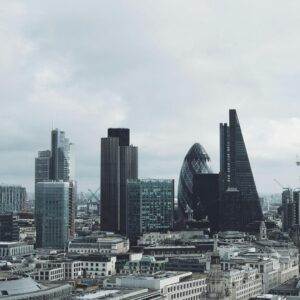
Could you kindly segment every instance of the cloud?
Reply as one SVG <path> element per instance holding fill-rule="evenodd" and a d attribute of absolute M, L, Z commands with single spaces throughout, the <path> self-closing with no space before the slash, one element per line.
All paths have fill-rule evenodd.
<path fill-rule="evenodd" d="M 29 189 L 33 189 L 34 158 L 38 150 L 49 148 L 51 125 L 65 130 L 68 136 L 76 145 L 76 167 L 79 185 L 79 189 L 96 188 L 99 184 L 100 137 L 105 136 L 108 127 L 126 126 L 131 128 L 132 143 L 139 146 L 140 162 L 140 175 L 144 177 L 171 177 L 177 180 L 183 159 L 190 146 L 195 142 L 200 142 L 211 156 L 214 170 L 219 171 L 219 150 L 218 123 L 228 121 L 228 108 L 237 108 L 259 192 L 280 190 L 273 181 L 274 175 L 292 185 L 298 185 L 298 170 L 294 163 L 295 157 L 299 152 L 299 121 L 298 116 L 299 106 L 300 44 L 298 40 L 300 24 L 298 13 L 300 6 L 299 2 L 261 1 L 242 2 L 230 0 L 225 4 L 215 1 L 191 1 L 187 4 L 180 1 L 95 1 L 66 0 L 63 5 L 57 0 L 38 1 L 34 0 L 22 1 L 8 0 L 1 3 L 0 16 L 0 138 L 0 181 L 25 184 Z"/>

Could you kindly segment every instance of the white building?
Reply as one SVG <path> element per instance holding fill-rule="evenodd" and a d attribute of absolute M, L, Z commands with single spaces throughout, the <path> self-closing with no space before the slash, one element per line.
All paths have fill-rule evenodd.
<path fill-rule="evenodd" d="M 118 254 L 125 253 L 129 251 L 129 240 L 122 236 L 114 235 L 102 234 L 98 236 L 90 236 L 77 238 L 69 242 L 68 251 L 70 253 L 88 254 L 92 253 L 107 254 Z"/>
<path fill-rule="evenodd" d="M 115 266 L 116 262 L 116 257 L 112 256 L 111 257 L 98 255 L 90 255 L 85 257 L 81 257 L 80 260 L 82 263 L 82 268 L 83 274 L 87 276 L 87 277 L 91 277 L 93 278 L 110 276 L 116 274 L 116 270 Z"/>
<path fill-rule="evenodd" d="M 34 251 L 33 245 L 29 245 L 23 242 L 0 242 L 0 258 L 6 258 L 17 257 L 32 254 Z"/>
<path fill-rule="evenodd" d="M 150 275 L 142 276 L 128 275 L 124 276 L 121 275 L 114 278 L 111 278 L 104 281 L 104 287 L 111 288 L 117 288 L 121 287 L 125 288 L 147 288 L 147 289 L 160 291 L 160 293 L 165 299 L 172 300 L 176 299 L 185 300 L 192 300 L 201 299 L 201 295 L 203 295 L 206 291 L 206 284 L 205 275 L 199 274 L 194 274 L 191 272 L 160 272 L 156 274 L 149 276 Z"/>
<path fill-rule="evenodd" d="M 49 268 L 39 269 L 36 273 L 31 276 L 34 280 L 41 281 L 56 281 L 63 280 L 65 279 L 64 268 L 62 267 L 59 267 L 55 268 Z"/>
<path fill-rule="evenodd" d="M 36 280 L 50 280 L 48 281 L 57 280 L 73 280 L 78 278 L 83 275 L 82 268 L 82 262 L 77 260 L 58 260 L 54 261 L 50 260 L 51 261 L 38 261 L 38 267 L 36 271 L 32 276 Z M 44 279 L 47 277 L 48 275 L 48 279 Z M 63 271 L 58 271 L 58 269 L 61 270 Z"/>

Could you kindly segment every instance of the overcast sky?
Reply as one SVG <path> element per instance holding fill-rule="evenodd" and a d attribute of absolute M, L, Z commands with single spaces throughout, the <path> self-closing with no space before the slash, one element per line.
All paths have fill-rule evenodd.
<path fill-rule="evenodd" d="M 139 147 L 139 177 L 175 178 L 176 184 L 184 156 L 193 143 L 200 142 L 211 156 L 213 171 L 219 172 L 219 122 L 228 122 L 228 108 L 237 109 L 254 175 L 259 192 L 281 192 L 280 188 L 272 179 L 277 178 L 283 185 L 300 186 L 300 167 L 296 167 L 296 155 L 300 153 L 300 1 L 253 1 L 215 1 L 109 0 L 21 0 L 0 0 L 0 182 L 25 185 L 29 191 L 33 191 L 34 173 L 34 159 L 38 151 L 50 148 L 50 133 L 52 126 L 65 130 L 67 135 L 76 145 L 76 171 L 79 190 L 96 189 L 99 185 L 100 161 L 100 138 L 106 135 L 107 127 L 129 127 L 131 131 L 131 142 Z"/>

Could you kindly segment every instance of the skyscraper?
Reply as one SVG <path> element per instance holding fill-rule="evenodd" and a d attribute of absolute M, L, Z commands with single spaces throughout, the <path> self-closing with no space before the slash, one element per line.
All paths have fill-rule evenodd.
<path fill-rule="evenodd" d="M 138 178 L 138 148 L 131 145 L 129 145 L 130 139 L 130 133 L 129 129 L 123 128 L 108 128 L 108 138 L 101 138 L 101 220 L 101 229 L 116 232 L 126 233 L 126 219 L 127 212 L 126 185 L 128 179 L 134 179 Z"/>
<path fill-rule="evenodd" d="M 73 144 L 68 141 L 70 140 L 65 137 L 65 132 L 57 129 L 51 131 L 51 157 L 50 180 L 59 180 L 68 181 L 74 179 L 73 168 L 75 167 L 71 165 L 72 159 L 71 154 L 72 156 L 72 150 Z"/>
<path fill-rule="evenodd" d="M 178 187 L 178 211 L 180 223 L 187 219 L 187 215 L 186 211 L 189 209 L 193 209 L 194 205 L 193 185 L 193 181 L 194 175 L 199 174 L 207 174 L 212 173 L 212 171 L 209 163 L 210 159 L 206 151 L 203 146 L 196 142 L 189 150 L 184 159 L 180 173 Z"/>
<path fill-rule="evenodd" d="M 120 229 L 120 158 L 119 139 L 115 137 L 109 137 L 107 138 L 102 138 L 101 141 L 101 206 L 101 228 L 102 230 L 118 232 Z"/>
<path fill-rule="evenodd" d="M 51 161 L 51 152 L 50 150 L 46 150 L 44 151 L 40 151 L 38 152 L 38 156 L 39 157 L 35 158 L 35 183 L 44 181 L 48 181 L 50 179 Z"/>
<path fill-rule="evenodd" d="M 219 174 L 195 174 L 193 177 L 193 206 L 191 207 L 193 210 L 193 218 L 196 220 L 204 220 L 207 216 L 210 224 L 211 231 L 214 232 L 218 231 L 219 223 L 219 207 L 220 187 Z"/>
<path fill-rule="evenodd" d="M 152 231 L 165 231 L 173 228 L 174 193 L 174 180 L 170 179 L 131 179 L 127 181 L 128 215 L 127 232 L 131 242 L 135 243 L 138 238 L 142 233 Z"/>
<path fill-rule="evenodd" d="M 239 190 L 241 199 L 241 212 L 231 212 L 237 216 L 241 215 L 242 227 L 253 221 L 262 220 L 262 212 L 256 187 L 243 137 L 236 110 L 232 109 L 229 112 L 229 126 L 226 124 L 220 124 L 220 163 L 222 186 L 222 190 L 225 191 L 229 188 L 235 188 Z"/>
<path fill-rule="evenodd" d="M 37 232 L 37 245 L 40 247 L 46 243 L 41 240 L 43 236 L 42 233 L 46 225 L 42 222 L 47 222 L 47 207 L 45 203 L 44 204 L 40 203 L 45 198 L 52 199 L 53 193 L 54 185 L 44 186 L 43 191 L 43 198 L 41 195 L 41 185 L 39 185 L 39 190 L 37 190 L 38 184 L 42 182 L 47 183 L 66 183 L 68 186 L 68 208 L 66 216 L 67 218 L 67 224 L 68 238 L 72 238 L 75 233 L 75 223 L 74 225 L 75 211 L 76 183 L 74 179 L 74 159 L 73 150 L 74 146 L 65 135 L 65 132 L 57 129 L 51 131 L 51 150 L 39 151 L 38 156 L 35 160 L 35 181 L 36 187 L 35 196 L 35 204 L 36 210 L 35 212 Z M 65 199 L 59 196 L 55 199 L 58 201 L 65 201 Z M 61 204 L 55 203 L 57 204 L 56 208 L 65 204 L 59 203 Z M 48 230 L 57 230 L 53 226 Z"/>
<path fill-rule="evenodd" d="M 38 182 L 36 185 L 36 205 L 35 209 L 36 221 L 36 241 L 37 247 L 64 248 L 70 236 L 70 213 L 69 209 L 70 207 L 69 203 L 70 197 L 70 182 L 56 181 L 48 181 L 46 182 Z"/>

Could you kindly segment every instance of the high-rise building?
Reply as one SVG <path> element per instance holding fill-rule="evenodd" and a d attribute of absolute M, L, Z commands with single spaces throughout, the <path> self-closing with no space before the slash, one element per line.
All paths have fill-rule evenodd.
<path fill-rule="evenodd" d="M 220 187 L 219 174 L 195 174 L 193 177 L 193 206 L 191 207 L 193 211 L 193 218 L 198 221 L 204 219 L 208 217 L 209 222 L 212 232 L 218 231 L 219 223 L 219 207 Z"/>
<path fill-rule="evenodd" d="M 174 195 L 174 180 L 170 179 L 132 179 L 127 181 L 127 199 L 128 203 L 127 218 L 127 235 L 134 244 L 141 235 L 145 232 L 154 231 L 166 231 L 173 228 Z"/>
<path fill-rule="evenodd" d="M 69 209 L 70 195 L 70 182 L 58 181 L 50 181 L 46 182 L 38 182 L 36 185 L 36 205 L 35 209 L 36 219 L 36 241 L 37 247 L 52 248 L 64 248 L 70 236 L 70 213 Z"/>
<path fill-rule="evenodd" d="M 241 210 L 241 195 L 239 190 L 235 188 L 228 187 L 221 195 L 219 201 L 219 226 L 220 230 L 225 231 L 235 231 L 242 230 L 243 219 L 243 215 L 240 214 Z"/>
<path fill-rule="evenodd" d="M 119 138 L 119 146 L 129 146 L 130 144 L 130 130 L 127 128 L 109 128 L 108 131 L 108 137 L 115 137 Z"/>
<path fill-rule="evenodd" d="M 47 220 L 47 218 L 43 215 L 47 213 L 45 209 L 39 209 L 41 204 L 40 202 L 41 196 L 38 197 L 37 184 L 43 182 L 47 183 L 60 182 L 64 182 L 68 184 L 68 205 L 67 224 L 68 238 L 72 238 L 75 233 L 75 222 L 74 224 L 75 215 L 76 183 L 74 179 L 75 174 L 74 169 L 75 171 L 74 152 L 73 154 L 74 144 L 70 143 L 68 138 L 65 137 L 65 132 L 57 129 L 51 131 L 51 150 L 39 151 L 38 156 L 35 160 L 35 176 L 36 190 L 35 194 L 36 220 L 37 235 L 37 244 L 40 248 L 44 241 L 38 239 L 42 238 L 43 225 L 41 220 Z M 44 188 L 44 197 L 47 197 L 47 192 L 49 192 L 48 198 L 51 199 L 52 195 L 52 190 L 49 188 Z M 49 230 L 54 230 L 54 227 L 49 227 Z M 61 197 L 59 201 L 63 201 Z"/>
<path fill-rule="evenodd" d="M 254 221 L 262 220 L 262 210 L 260 204 L 258 195 L 247 152 L 242 133 L 236 110 L 232 109 L 229 112 L 229 126 L 226 124 L 220 124 L 220 162 L 222 190 L 225 191 L 229 188 L 236 188 L 240 191 L 241 199 L 241 212 L 231 212 L 236 216 L 241 215 L 242 227 Z"/>
<path fill-rule="evenodd" d="M 6 213 L 0 214 L 0 240 L 1 242 L 8 241 L 18 241 L 19 239 L 18 217 L 17 215 L 11 212 L 12 213 Z"/>
<path fill-rule="evenodd" d="M 50 150 L 46 150 L 44 151 L 40 151 L 38 152 L 38 156 L 39 157 L 35 158 L 35 183 L 49 180 L 50 179 L 51 161 L 51 152 Z"/>
<path fill-rule="evenodd" d="M 199 174 L 208 174 L 212 173 L 210 165 L 210 159 L 207 153 L 201 144 L 195 143 L 189 150 L 184 159 L 180 174 L 178 186 L 178 214 L 179 222 L 184 222 L 188 217 L 186 212 L 194 208 L 194 204 L 193 185 L 193 181 L 194 175 Z"/>
<path fill-rule="evenodd" d="M 126 218 L 127 212 L 126 185 L 128 179 L 134 179 L 138 178 L 138 148 L 128 144 L 130 141 L 129 129 L 121 128 L 108 128 L 108 138 L 101 138 L 101 222 L 101 227 L 103 230 L 126 233 Z"/>
<path fill-rule="evenodd" d="M 11 212 L 23 211 L 25 209 L 27 197 L 26 188 L 21 186 L 1 184 L 0 187 L 0 213 Z"/>
<path fill-rule="evenodd" d="M 69 142 L 69 139 L 65 137 L 65 132 L 57 129 L 51 131 L 51 159 L 50 180 L 60 180 L 67 181 L 74 179 L 73 169 L 75 167 L 71 165 L 72 159 L 72 150 L 73 144 Z"/>

